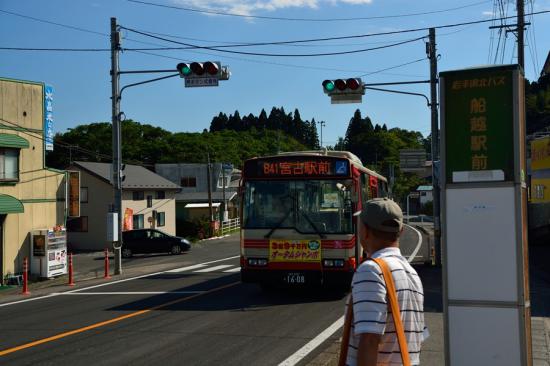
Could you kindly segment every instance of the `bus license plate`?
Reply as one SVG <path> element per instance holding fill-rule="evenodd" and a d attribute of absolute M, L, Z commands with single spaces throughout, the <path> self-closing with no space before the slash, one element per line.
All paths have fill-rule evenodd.
<path fill-rule="evenodd" d="M 305 275 L 302 273 L 288 273 L 285 279 L 286 283 L 291 284 L 305 284 Z"/>

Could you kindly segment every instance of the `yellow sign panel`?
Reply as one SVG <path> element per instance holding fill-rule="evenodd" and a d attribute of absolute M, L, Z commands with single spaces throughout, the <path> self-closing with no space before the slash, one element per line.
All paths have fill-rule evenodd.
<path fill-rule="evenodd" d="M 550 202 L 550 178 L 531 178 L 531 202 L 535 203 L 544 202 Z"/>
<path fill-rule="evenodd" d="M 532 170 L 550 169 L 550 137 L 546 137 L 546 138 L 534 140 L 531 143 L 531 166 Z"/>
<path fill-rule="evenodd" d="M 269 249 L 269 262 L 320 262 L 321 258 L 321 240 L 280 240 L 270 240 Z"/>

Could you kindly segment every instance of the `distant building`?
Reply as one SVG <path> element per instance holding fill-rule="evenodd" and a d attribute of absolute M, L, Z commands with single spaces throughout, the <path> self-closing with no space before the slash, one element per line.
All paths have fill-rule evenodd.
<path fill-rule="evenodd" d="M 174 183 L 179 184 L 182 188 L 180 192 L 176 195 L 176 204 L 177 220 L 182 222 L 191 220 L 198 217 L 204 216 L 208 217 L 209 211 L 207 164 L 192 164 L 180 163 L 178 164 L 155 164 L 155 171 L 160 175 Z M 224 207 L 227 203 L 228 218 L 233 218 L 238 217 L 239 212 L 238 208 L 239 204 L 237 193 L 241 176 L 240 170 L 221 163 L 211 163 L 211 199 L 213 203 L 214 220 L 223 220 Z"/>
<path fill-rule="evenodd" d="M 420 193 L 420 199 L 419 197 L 420 206 L 424 206 L 428 203 L 433 201 L 433 187 L 430 185 L 422 185 L 418 187 L 416 191 Z"/>
<path fill-rule="evenodd" d="M 155 228 L 172 235 L 176 234 L 175 199 L 176 194 L 180 189 L 179 185 L 173 183 L 141 166 L 127 164 L 124 170 L 125 179 L 122 185 L 122 211 L 125 221 L 124 229 Z M 112 168 L 111 163 L 81 162 L 74 162 L 69 170 L 77 170 L 81 172 L 81 217 L 69 220 L 67 224 L 68 232 L 68 241 L 71 248 L 79 250 L 100 250 L 111 245 L 106 241 L 107 235 L 106 217 L 114 198 L 114 190 L 110 180 Z"/>
<path fill-rule="evenodd" d="M 51 116 L 52 103 L 47 101 L 48 94 L 44 83 L 31 82 L 0 78 L 0 114 L 0 186 L 0 282 L 4 283 L 7 276 L 22 273 L 24 257 L 30 257 L 31 233 L 36 230 L 58 230 L 65 226 L 66 208 L 66 172 L 45 167 L 47 127 L 51 127 L 49 136 L 53 136 L 53 116 L 50 124 L 46 124 L 46 116 Z M 53 148 L 53 143 L 47 148 Z"/>

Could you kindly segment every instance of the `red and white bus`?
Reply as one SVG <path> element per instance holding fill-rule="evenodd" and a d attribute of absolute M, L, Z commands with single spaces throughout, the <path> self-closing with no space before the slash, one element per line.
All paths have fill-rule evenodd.
<path fill-rule="evenodd" d="M 364 167 L 359 159 L 348 151 L 325 151 L 284 152 L 279 155 L 249 159 L 245 162 L 242 174 L 241 235 L 241 281 L 267 284 L 278 282 L 300 285 L 320 284 L 349 286 L 354 271 L 359 260 L 360 251 L 356 231 L 358 217 L 353 214 L 359 211 L 366 200 L 387 195 L 387 179 L 377 173 Z"/>

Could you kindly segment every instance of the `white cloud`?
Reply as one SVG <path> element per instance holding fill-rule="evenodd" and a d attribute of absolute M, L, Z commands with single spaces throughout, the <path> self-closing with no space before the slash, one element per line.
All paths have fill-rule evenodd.
<path fill-rule="evenodd" d="M 483 11 L 482 14 L 483 16 L 487 16 L 492 17 L 496 14 L 492 11 Z"/>
<path fill-rule="evenodd" d="M 268 11 L 275 11 L 279 9 L 292 8 L 303 8 L 318 9 L 322 2 L 331 4 L 344 3 L 355 5 L 363 5 L 372 3 L 373 0 L 172 0 L 179 5 L 202 9 L 233 13 L 243 15 L 256 15 L 257 11 L 261 10 Z"/>

